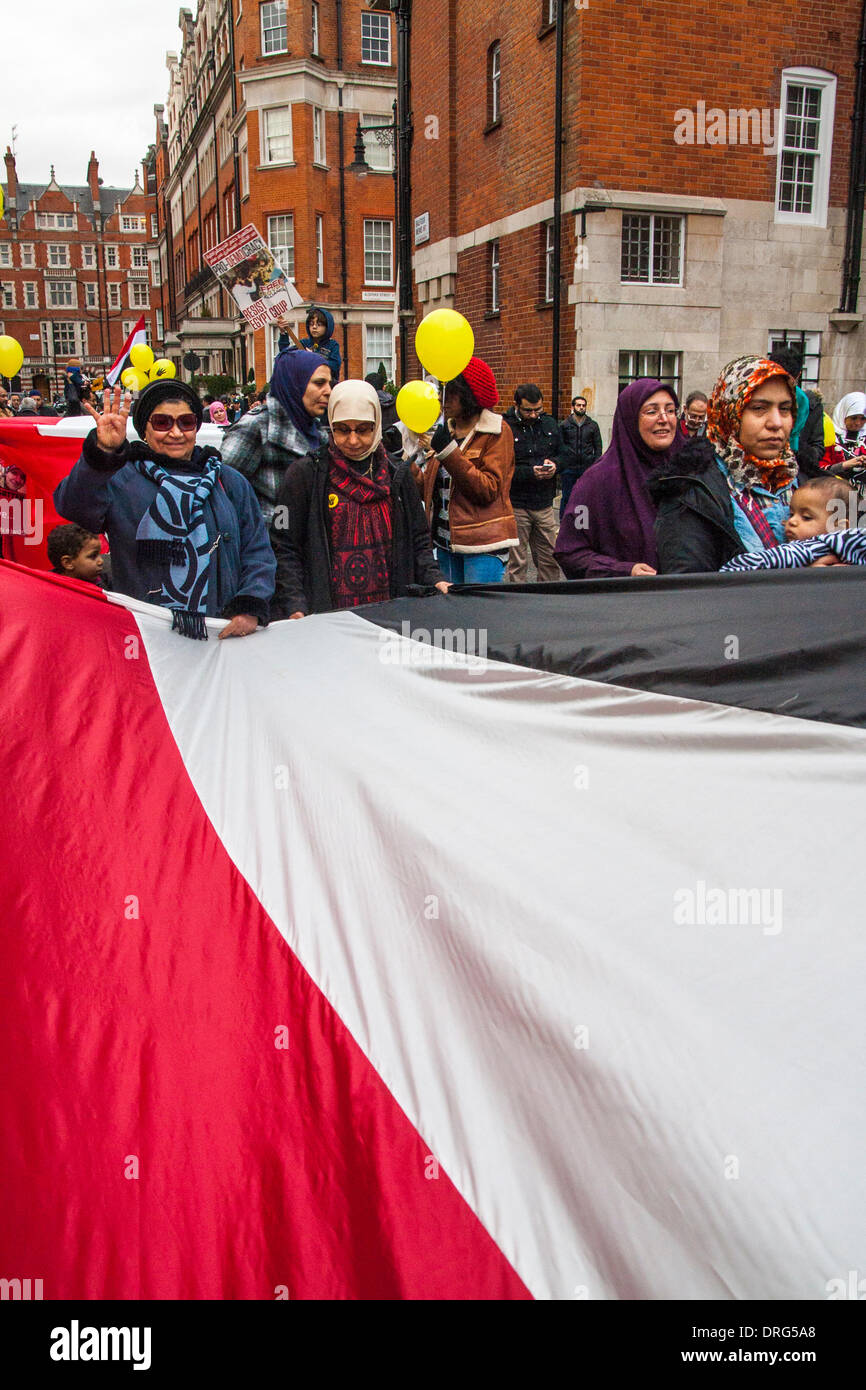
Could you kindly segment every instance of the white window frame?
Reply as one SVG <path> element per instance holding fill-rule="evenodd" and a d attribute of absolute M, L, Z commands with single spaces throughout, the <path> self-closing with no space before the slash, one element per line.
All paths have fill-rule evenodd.
<path fill-rule="evenodd" d="M 130 247 L 131 257 L 131 269 L 148 269 L 148 249 L 146 245 L 142 244 L 137 244 Z"/>
<path fill-rule="evenodd" d="M 810 68 L 792 68 L 782 71 L 779 110 L 779 122 L 775 197 L 774 202 L 774 223 L 779 224 L 795 224 L 826 228 L 828 207 L 837 77 L 827 71 Z M 793 145 L 786 150 L 786 113 L 789 88 L 793 86 L 805 86 L 821 89 L 821 109 L 818 148 L 814 153 L 815 167 L 813 206 L 810 213 L 779 210 L 779 201 L 781 192 L 783 156 L 787 153 L 798 153 L 808 155 L 813 152 L 798 150 Z"/>
<path fill-rule="evenodd" d="M 323 108 L 318 106 L 313 106 L 312 111 L 313 133 L 313 163 L 322 166 L 326 166 L 326 147 L 325 112 Z"/>
<path fill-rule="evenodd" d="M 57 280 L 53 279 L 45 281 L 47 290 L 46 299 L 46 308 L 77 308 L 76 281 L 71 278 L 67 280 Z M 70 298 L 61 300 L 56 297 L 56 293 L 62 286 L 69 286 Z"/>
<path fill-rule="evenodd" d="M 364 219 L 363 224 L 364 268 L 364 284 L 370 286 L 393 286 L 394 258 L 394 228 L 392 220 L 379 218 L 373 219 Z M 368 246 L 368 227 L 370 231 L 371 239 L 375 239 L 377 233 L 371 229 L 387 226 L 389 230 L 389 240 L 388 251 L 390 272 L 388 278 L 369 278 L 367 255 L 375 256 L 383 254 L 383 248 L 374 245 Z"/>
<path fill-rule="evenodd" d="M 151 239 L 156 240 L 159 234 L 158 217 L 156 213 L 151 213 L 150 218 L 150 231 Z"/>
<path fill-rule="evenodd" d="M 361 61 L 363 65 L 392 66 L 392 46 L 390 14 L 377 12 L 363 11 L 361 15 Z M 364 48 L 366 42 L 368 45 L 381 44 L 385 38 L 387 32 L 387 59 L 364 57 Z"/>
<path fill-rule="evenodd" d="M 24 307 L 30 309 L 39 309 L 38 282 L 24 282 Z"/>
<path fill-rule="evenodd" d="M 164 341 L 164 328 L 163 313 L 162 309 L 157 308 L 155 312 L 156 320 L 156 327 L 157 341 L 161 343 Z"/>
<path fill-rule="evenodd" d="M 146 233 L 147 228 L 146 217 L 137 215 L 121 215 L 121 232 L 136 234 Z"/>
<path fill-rule="evenodd" d="M 286 0 L 269 0 L 260 5 L 260 29 L 261 51 L 262 56 L 269 56 L 288 52 L 288 20 Z M 269 46 L 266 35 L 284 35 L 282 45 L 279 47 L 279 38 Z M 278 19 L 280 10 L 282 14 L 281 22 L 273 23 Z M 266 24 L 266 16 L 270 23 Z"/>
<path fill-rule="evenodd" d="M 129 307 L 132 309 L 142 309 L 150 307 L 149 290 L 149 285 L 147 280 L 133 280 L 129 282 Z"/>
<path fill-rule="evenodd" d="M 0 242 L 0 266 L 7 268 L 13 268 L 12 244 L 10 242 Z"/>
<path fill-rule="evenodd" d="M 555 222 L 548 222 L 545 226 L 545 270 L 544 303 L 553 303 L 555 298 L 553 276 L 554 245 L 555 239 Z"/>
<path fill-rule="evenodd" d="M 498 39 L 490 46 L 490 70 L 489 74 L 490 90 L 490 125 L 494 124 L 501 119 L 501 43 Z"/>
<path fill-rule="evenodd" d="M 500 239 L 493 239 L 490 244 L 490 307 L 489 312 L 497 314 L 500 310 Z"/>
<path fill-rule="evenodd" d="M 360 113 L 360 120 L 366 160 L 371 170 L 378 172 L 386 172 L 393 173 L 394 163 L 394 148 L 391 140 L 384 144 L 380 142 L 375 134 L 365 135 L 365 126 L 383 126 L 388 124 L 388 118 L 380 113 Z M 382 162 L 383 156 L 386 162 Z"/>
<path fill-rule="evenodd" d="M 0 302 L 4 310 L 9 309 L 14 309 L 17 307 L 16 303 L 15 282 L 7 280 L 2 283 L 2 299 Z"/>
<path fill-rule="evenodd" d="M 81 251 L 81 267 L 87 269 L 95 269 L 97 266 L 96 253 L 96 249 L 95 245 L 82 244 L 80 249 Z"/>
<path fill-rule="evenodd" d="M 311 29 L 311 54 L 314 56 L 320 56 L 320 49 L 319 44 L 320 38 L 319 5 L 316 0 L 312 0 Z"/>
<path fill-rule="evenodd" d="M 20 245 L 21 257 L 21 268 L 35 268 L 36 264 L 35 259 L 35 246 L 31 243 L 23 243 Z"/>
<path fill-rule="evenodd" d="M 317 284 L 323 284 L 325 280 L 324 273 L 324 241 L 323 216 L 317 214 L 315 218 L 316 258 Z"/>
<path fill-rule="evenodd" d="M 54 269 L 65 269 L 70 268 L 71 264 L 68 243 L 50 243 L 47 248 L 48 252 L 48 267 Z M 62 253 L 62 259 L 59 258 Z"/>
<path fill-rule="evenodd" d="M 290 165 L 294 162 L 293 153 L 293 125 L 292 104 L 283 104 L 262 108 L 261 119 L 261 164 L 270 167 Z M 288 132 L 272 136 L 269 132 L 269 117 L 276 112 L 288 112 Z M 287 137 L 289 144 L 288 155 L 277 159 L 268 158 L 269 144 L 272 139 L 285 140 Z"/>
<path fill-rule="evenodd" d="M 56 359 L 67 359 L 72 355 L 87 356 L 85 326 L 76 321 L 53 320 L 42 322 L 42 335 L 45 354 Z M 57 337 L 62 337 L 63 341 L 58 345 Z"/>
<path fill-rule="evenodd" d="M 118 310 L 122 308 L 121 297 L 121 285 L 117 282 L 109 282 L 107 286 L 108 298 L 108 310 Z"/>
<path fill-rule="evenodd" d="M 385 362 L 388 380 L 394 380 L 395 362 L 395 349 L 393 329 L 393 323 L 368 324 L 365 327 L 365 376 L 377 371 L 380 362 Z M 380 330 L 383 336 L 387 335 L 390 351 L 385 354 L 381 353 L 373 354 L 370 349 L 370 335 L 375 330 Z"/>
<path fill-rule="evenodd" d="M 99 309 L 99 303 L 98 284 L 94 281 L 84 281 L 85 299 L 84 307 L 87 309 Z"/>
<path fill-rule="evenodd" d="M 623 214 L 620 229 L 620 283 L 627 285 L 641 285 L 663 289 L 684 288 L 684 279 L 686 224 L 685 216 L 660 212 L 630 212 Z M 624 233 L 624 221 L 626 216 L 640 218 L 649 217 L 650 221 L 649 258 L 648 263 L 648 279 L 622 279 L 622 240 Z M 679 240 L 679 258 L 676 280 L 657 280 L 653 278 L 654 256 L 654 248 L 656 233 L 656 217 L 680 221 Z"/>
<path fill-rule="evenodd" d="M 793 347 L 801 352 L 803 365 L 800 381 L 801 387 L 817 387 L 819 383 L 821 362 L 821 346 L 822 336 L 820 331 L 784 330 L 770 330 L 767 337 L 768 346 L 767 355 L 780 346 Z"/>
<path fill-rule="evenodd" d="M 104 247 L 105 264 L 105 268 L 111 270 L 115 270 L 119 268 L 119 247 L 112 245 Z"/>
<path fill-rule="evenodd" d="M 267 231 L 268 245 L 277 263 L 288 278 L 294 279 L 295 271 L 295 232 L 293 211 L 267 217 Z M 291 235 L 291 244 L 282 236 L 275 243 L 273 239 L 276 232 L 283 232 L 285 227 L 276 228 L 273 224 L 287 222 Z M 290 250 L 291 255 L 286 254 Z"/>

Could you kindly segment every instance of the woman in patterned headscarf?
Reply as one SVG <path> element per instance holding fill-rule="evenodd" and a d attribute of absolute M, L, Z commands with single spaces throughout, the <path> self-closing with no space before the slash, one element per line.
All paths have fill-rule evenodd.
<path fill-rule="evenodd" d="M 656 533 L 660 574 L 715 571 L 736 555 L 774 547 L 784 542 L 784 527 L 798 470 L 797 460 L 788 443 L 796 411 L 795 382 L 781 366 L 764 358 L 744 356 L 728 364 L 717 382 L 709 402 L 707 437 L 687 442 L 673 462 L 662 466 L 650 481 L 650 491 L 657 504 Z"/>

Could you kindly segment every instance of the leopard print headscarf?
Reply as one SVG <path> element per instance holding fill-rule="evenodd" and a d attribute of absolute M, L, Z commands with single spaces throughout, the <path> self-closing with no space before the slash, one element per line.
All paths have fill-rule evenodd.
<path fill-rule="evenodd" d="M 788 443 L 778 459 L 760 460 L 744 450 L 737 438 L 744 408 L 756 389 L 771 377 L 781 377 L 790 386 L 795 403 L 795 383 L 781 366 L 761 357 L 743 356 L 727 364 L 715 386 L 708 407 L 707 436 L 727 468 L 732 481 L 737 488 L 748 488 L 757 484 L 778 493 L 796 478 L 798 470 L 796 458 Z"/>

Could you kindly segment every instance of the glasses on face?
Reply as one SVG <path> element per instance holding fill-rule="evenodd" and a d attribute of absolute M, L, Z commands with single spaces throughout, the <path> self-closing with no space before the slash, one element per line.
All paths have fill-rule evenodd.
<path fill-rule="evenodd" d="M 335 423 L 333 426 L 333 432 L 336 437 L 343 438 L 347 438 L 353 434 L 362 439 L 371 439 L 376 426 L 371 422 L 362 422 L 355 426 L 350 426 L 344 423 Z"/>
<path fill-rule="evenodd" d="M 529 416 L 539 416 L 542 412 L 542 406 L 540 405 L 530 406 L 521 404 L 519 407 L 520 412 L 524 417 Z"/>
<path fill-rule="evenodd" d="M 196 433 L 198 428 L 198 423 L 194 414 L 187 413 L 176 416 L 160 413 L 153 413 L 149 418 L 149 424 L 156 433 L 168 433 L 176 425 L 183 433 Z"/>
<path fill-rule="evenodd" d="M 661 416 L 675 420 L 677 413 L 676 407 L 672 404 L 666 406 L 652 405 L 642 408 L 640 413 L 642 418 L 651 419 L 655 419 Z"/>

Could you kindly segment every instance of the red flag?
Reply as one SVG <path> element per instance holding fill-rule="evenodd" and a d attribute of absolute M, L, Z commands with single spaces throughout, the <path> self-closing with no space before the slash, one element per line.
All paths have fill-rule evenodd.
<path fill-rule="evenodd" d="M 146 334 L 145 319 L 142 314 L 126 340 L 119 354 L 112 364 L 107 374 L 106 379 L 109 385 L 114 386 L 117 381 L 133 347 L 139 344 L 146 344 Z"/>

